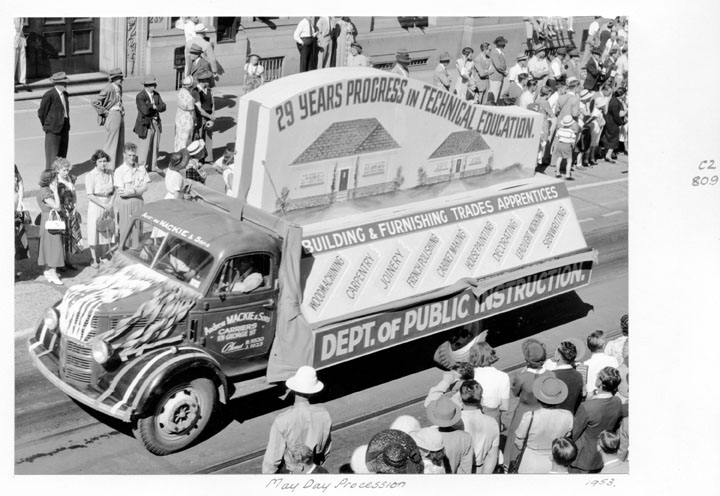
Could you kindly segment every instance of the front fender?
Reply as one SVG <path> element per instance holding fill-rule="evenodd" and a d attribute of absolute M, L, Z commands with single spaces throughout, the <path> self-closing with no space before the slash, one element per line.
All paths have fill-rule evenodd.
<path fill-rule="evenodd" d="M 115 401 L 111 411 L 126 411 L 135 418 L 142 416 L 152 404 L 153 396 L 162 392 L 164 386 L 180 374 L 194 373 L 198 376 L 210 377 L 221 389 L 221 393 L 227 392 L 227 379 L 223 373 L 219 363 L 203 349 L 191 346 L 175 346 L 156 350 L 144 354 L 121 368 L 103 388 L 104 392 L 101 396 L 113 397 Z"/>

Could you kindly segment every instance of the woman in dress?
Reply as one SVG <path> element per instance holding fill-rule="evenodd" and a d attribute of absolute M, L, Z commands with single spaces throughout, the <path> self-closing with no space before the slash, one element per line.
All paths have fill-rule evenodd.
<path fill-rule="evenodd" d="M 483 413 L 497 420 L 499 428 L 501 428 L 501 418 L 502 412 L 508 411 L 509 407 L 510 389 L 510 379 L 508 374 L 494 367 L 493 364 L 499 360 L 494 349 L 484 341 L 480 341 L 473 346 L 470 352 L 469 362 L 475 367 L 474 372 L 474 379 L 479 383 L 482 388 L 482 401 Z"/>
<path fill-rule="evenodd" d="M 368 60 L 366 56 L 362 54 L 362 47 L 359 43 L 353 42 L 350 49 L 350 56 L 348 57 L 347 64 L 348 67 L 369 67 L 370 65 Z"/>
<path fill-rule="evenodd" d="M 111 219 L 115 218 L 113 203 L 115 189 L 109 155 L 102 150 L 98 150 L 92 155 L 91 160 L 96 166 L 85 176 L 86 192 L 88 198 L 87 231 L 88 243 L 92 259 L 91 267 L 98 268 L 100 262 L 104 262 L 110 247 L 115 240 L 115 226 L 110 230 L 98 230 L 98 221 L 103 218 L 104 214 L 108 213 Z"/>
<path fill-rule="evenodd" d="M 256 54 L 251 54 L 247 57 L 247 61 L 244 67 L 244 92 L 246 94 L 262 85 L 264 81 L 264 68 L 260 63 L 260 56 Z"/>
<path fill-rule="evenodd" d="M 349 17 L 341 17 L 337 22 L 336 26 L 339 28 L 339 33 L 337 37 L 336 62 L 335 66 L 340 67 L 347 66 L 351 51 L 351 45 L 356 41 L 357 29 Z"/>
<path fill-rule="evenodd" d="M 182 149 L 181 151 L 170 154 L 168 169 L 165 176 L 165 183 L 166 191 L 165 199 L 182 199 L 184 194 L 186 183 L 185 177 L 179 172 L 186 167 L 189 157 L 188 153 L 186 149 Z"/>
<path fill-rule="evenodd" d="M 15 164 L 15 214 L 14 218 L 15 230 L 15 261 L 27 259 L 29 255 L 29 247 L 26 234 L 25 225 L 26 220 L 24 213 L 25 210 L 23 201 L 24 191 L 24 187 L 21 175 Z M 22 274 L 16 271 L 16 279 Z"/>
<path fill-rule="evenodd" d="M 527 443 L 518 472 L 519 473 L 548 473 L 552 467 L 551 451 L 553 442 L 556 438 L 564 437 L 571 432 L 573 425 L 573 414 L 565 409 L 557 408 L 566 398 L 568 394 L 568 388 L 564 382 L 552 376 L 539 377 L 533 384 L 533 393 L 541 408 L 525 412 L 515 432 L 515 447 L 520 451 L 526 438 Z"/>
<path fill-rule="evenodd" d="M 533 392 L 533 385 L 536 380 L 549 375 L 554 377 L 554 373 L 545 370 L 543 365 L 547 358 L 545 345 L 534 338 L 529 338 L 522 343 L 522 352 L 527 365 L 521 372 L 513 377 L 511 383 L 511 393 L 519 398 L 519 402 L 514 412 L 508 431 L 508 435 L 504 450 L 504 464 L 508 465 L 519 454 L 519 450 L 515 444 L 515 434 L 525 412 L 536 410 L 540 405 Z"/>
<path fill-rule="evenodd" d="M 53 168 L 56 174 L 59 198 L 61 203 L 60 208 L 65 220 L 66 226 L 66 233 L 63 238 L 64 242 L 65 258 L 65 264 L 61 271 L 65 269 L 76 270 L 77 268 L 69 262 L 71 254 L 77 252 L 73 244 L 73 237 L 79 223 L 75 216 L 74 207 L 77 203 L 76 189 L 75 187 L 76 177 L 70 173 L 72 166 L 66 158 L 57 157 L 53 164 Z M 71 209 L 63 208 L 63 205 L 69 206 Z"/>
<path fill-rule="evenodd" d="M 195 101 L 191 93 L 193 82 L 193 76 L 187 76 L 181 81 L 182 86 L 178 93 L 178 108 L 176 113 L 175 124 L 174 151 L 178 151 L 188 146 L 192 140 L 192 136 L 195 125 Z"/>
<path fill-rule="evenodd" d="M 461 57 L 456 60 L 456 68 L 458 71 L 459 76 L 455 86 L 455 94 L 460 98 L 464 100 L 473 100 L 475 87 L 473 77 L 474 64 L 473 49 L 469 47 L 462 48 Z"/>
<path fill-rule="evenodd" d="M 603 140 L 606 150 L 605 157 L 605 161 L 611 163 L 616 163 L 612 157 L 613 151 L 619 147 L 620 127 L 625 124 L 625 120 L 626 112 L 623 105 L 619 99 L 625 94 L 625 90 L 621 86 L 614 94 L 608 104 L 607 112 L 605 118 L 606 122 L 603 133 Z"/>
<path fill-rule="evenodd" d="M 61 205 L 58 190 L 58 179 L 54 171 L 44 170 L 41 175 L 39 183 L 40 188 L 37 193 L 36 199 L 41 211 L 41 216 L 39 229 L 40 235 L 38 257 L 38 265 L 46 268 L 44 272 L 45 279 L 49 282 L 58 285 L 63 285 L 57 273 L 57 269 L 65 265 L 63 237 L 62 233 L 52 234 L 46 230 L 45 225 L 50 216 L 51 211 L 60 209 Z"/>

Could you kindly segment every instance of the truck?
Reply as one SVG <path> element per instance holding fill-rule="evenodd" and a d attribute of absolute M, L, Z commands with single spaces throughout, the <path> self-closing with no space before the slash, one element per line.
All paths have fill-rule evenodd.
<path fill-rule="evenodd" d="M 303 365 L 324 369 L 383 350 L 459 327 L 588 285 L 597 252 L 586 245 L 564 182 L 534 173 L 542 117 L 527 109 L 474 106 L 425 84 L 369 68 L 337 68 L 290 76 L 266 85 L 239 99 L 237 157 L 230 196 L 196 183 L 191 188 L 194 200 L 163 200 L 146 204 L 123 234 L 112 261 L 91 282 L 74 286 L 45 313 L 28 345 L 34 365 L 55 387 L 93 410 L 131 424 L 135 437 L 152 453 L 165 456 L 197 443 L 216 412 L 232 397 L 280 383 Z"/>

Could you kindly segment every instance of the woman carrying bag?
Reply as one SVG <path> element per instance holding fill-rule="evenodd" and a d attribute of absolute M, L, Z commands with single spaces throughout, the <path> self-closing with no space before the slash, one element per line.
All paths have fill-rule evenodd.
<path fill-rule="evenodd" d="M 41 173 L 39 184 L 40 188 L 37 193 L 37 202 L 41 211 L 40 225 L 39 227 L 40 235 L 38 255 L 38 265 L 46 268 L 44 275 L 45 279 L 52 284 L 63 285 L 57 273 L 57 268 L 65 266 L 63 235 L 65 228 L 65 224 L 58 211 L 61 207 L 60 198 L 58 192 L 58 183 L 57 176 L 54 171 L 46 170 Z"/>

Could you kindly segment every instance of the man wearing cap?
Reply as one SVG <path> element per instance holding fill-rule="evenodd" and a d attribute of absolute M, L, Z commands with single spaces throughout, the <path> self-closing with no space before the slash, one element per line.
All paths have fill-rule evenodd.
<path fill-rule="evenodd" d="M 399 49 L 396 54 L 396 62 L 390 72 L 399 75 L 403 77 L 409 77 L 409 70 L 408 66 L 411 61 L 408 51 L 405 49 Z"/>
<path fill-rule="evenodd" d="M 491 47 L 489 43 L 481 43 L 479 52 L 474 61 L 477 93 L 477 103 L 481 104 L 485 103 L 489 86 L 489 76 L 493 70 L 490 58 L 490 53 Z"/>
<path fill-rule="evenodd" d="M 313 69 L 311 66 L 317 40 L 315 31 L 311 17 L 303 17 L 298 24 L 294 32 L 293 37 L 297 45 L 300 56 L 300 65 L 299 72 L 306 72 Z"/>
<path fill-rule="evenodd" d="M 124 109 L 122 99 L 122 92 L 123 74 L 121 68 L 115 68 L 110 71 L 108 77 L 110 81 L 93 100 L 91 104 L 95 109 L 99 116 L 99 121 L 105 128 L 107 133 L 103 150 L 111 157 L 111 161 L 114 165 L 113 168 L 118 167 L 123 161 L 122 157 L 124 144 Z"/>
<path fill-rule="evenodd" d="M 499 36 L 494 41 L 494 47 L 490 53 L 490 59 L 493 67 L 493 71 L 489 76 L 489 91 L 493 96 L 493 102 L 497 102 L 502 92 L 503 81 L 507 73 L 507 65 L 504 53 L 503 52 L 504 48 L 507 44 L 507 40 L 503 36 Z"/>
<path fill-rule="evenodd" d="M 444 90 L 449 91 L 450 86 L 451 82 L 449 74 L 447 68 L 450 62 L 450 55 L 446 52 L 442 52 L 439 57 L 439 63 L 435 69 L 433 76 L 433 86 Z"/>
<path fill-rule="evenodd" d="M 426 414 L 432 425 L 437 426 L 443 440 L 443 444 L 451 473 L 464 474 L 471 474 L 474 466 L 474 458 L 473 437 L 467 432 L 456 429 L 455 425 L 462 419 L 462 408 L 445 395 L 439 399 L 431 402 L 426 408 Z"/>
<path fill-rule="evenodd" d="M 68 94 L 66 90 L 68 79 L 64 71 L 53 74 L 50 79 L 53 85 L 42 97 L 38 111 L 38 116 L 45 134 L 46 171 L 52 169 L 55 158 L 59 157 L 66 158 L 68 149 L 70 124 L 69 113 L 69 103 Z"/>
<path fill-rule="evenodd" d="M 202 48 L 196 44 L 192 44 L 190 47 L 188 52 L 189 56 L 189 63 L 186 67 L 186 74 L 195 77 L 198 72 L 205 71 L 212 74 L 212 70 L 210 64 L 203 56 Z"/>
<path fill-rule="evenodd" d="M 601 52 L 599 48 L 593 48 L 591 51 L 591 56 L 586 65 L 586 78 L 583 87 L 589 90 L 594 91 L 598 88 L 601 81 L 602 74 L 599 59 Z"/>
<path fill-rule="evenodd" d="M 195 76 L 197 83 L 191 92 L 195 100 L 196 114 L 196 128 L 194 134 L 194 139 L 200 139 L 204 140 L 206 153 L 204 160 L 209 163 L 213 162 L 213 142 L 212 144 L 214 120 L 215 119 L 214 110 L 214 101 L 210 84 L 213 76 L 207 71 L 199 71 Z"/>
<path fill-rule="evenodd" d="M 195 46 L 199 48 L 203 57 L 209 64 L 213 79 L 217 77 L 218 73 L 218 67 L 212 43 L 203 37 L 207 29 L 202 23 L 195 25 L 195 36 L 186 42 L 185 50 L 186 60 L 186 68 L 185 75 L 191 75 L 191 73 L 188 69 L 191 51 L 191 47 Z"/>
<path fill-rule="evenodd" d="M 539 45 L 534 48 L 534 54 L 527 63 L 528 71 L 532 79 L 538 83 L 537 87 L 540 88 L 544 85 L 547 80 L 550 73 L 550 69 L 546 54 L 546 49 L 545 45 Z"/>
<path fill-rule="evenodd" d="M 157 79 L 152 75 L 148 75 L 143 82 L 144 89 L 139 92 L 136 97 L 136 104 L 138 111 L 136 122 L 133 130 L 138 136 L 140 140 L 138 148 L 138 160 L 139 166 L 144 167 L 148 172 L 153 171 L 157 172 L 157 162 L 159 151 L 159 146 L 162 129 L 160 114 L 166 110 L 166 105 L 157 91 Z"/>
<path fill-rule="evenodd" d="M 270 429 L 269 439 L 262 466 L 262 474 L 274 474 L 280 468 L 286 447 L 301 443 L 312 449 L 315 464 L 322 465 L 330 450 L 332 421 L 326 408 L 320 405 L 312 405 L 309 400 L 311 396 L 321 391 L 324 386 L 322 382 L 318 380 L 315 369 L 309 366 L 301 366 L 294 375 L 286 381 L 286 386 L 293 392 L 295 397 L 293 406 L 276 417 Z"/>

